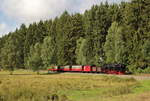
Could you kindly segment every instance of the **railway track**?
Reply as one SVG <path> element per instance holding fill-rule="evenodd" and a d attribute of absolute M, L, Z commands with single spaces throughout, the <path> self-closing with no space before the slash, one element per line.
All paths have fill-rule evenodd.
<path fill-rule="evenodd" d="M 116 76 L 124 78 L 133 78 L 137 80 L 150 80 L 150 76 L 149 75 L 147 76 L 140 75 L 142 76 L 138 75 L 116 75 Z"/>

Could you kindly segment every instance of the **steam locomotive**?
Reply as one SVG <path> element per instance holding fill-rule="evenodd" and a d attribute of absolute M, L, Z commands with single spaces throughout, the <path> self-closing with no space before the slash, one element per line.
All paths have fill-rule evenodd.
<path fill-rule="evenodd" d="M 101 73 L 112 74 L 116 74 L 121 75 L 126 74 L 126 66 L 122 64 L 109 64 L 105 65 L 101 67 L 96 66 L 92 65 L 94 66 L 84 65 L 73 65 L 59 66 L 50 66 L 50 69 L 47 70 L 50 72 L 75 72 L 90 73 Z"/>

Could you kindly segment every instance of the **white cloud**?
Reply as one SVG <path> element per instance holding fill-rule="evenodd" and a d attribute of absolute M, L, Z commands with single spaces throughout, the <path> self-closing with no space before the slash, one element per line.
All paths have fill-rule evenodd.
<path fill-rule="evenodd" d="M 1 23 L 0 26 L 0 30 L 5 30 L 6 28 L 6 24 L 5 23 Z"/>
<path fill-rule="evenodd" d="M 3 12 L 7 15 L 12 18 L 12 17 L 16 20 L 22 22 L 29 22 L 36 21 L 42 19 L 47 19 L 45 18 L 56 16 L 58 12 L 60 12 L 63 8 L 64 10 L 64 8 L 66 4 L 65 0 L 3 0 L 1 4 L 0 5 Z M 58 5 L 55 4 L 59 3 L 58 4 Z"/>
<path fill-rule="evenodd" d="M 1 36 L 5 33 L 7 32 L 7 25 L 4 23 L 0 23 L 0 36 Z"/>
<path fill-rule="evenodd" d="M 123 0 L 0 0 L 0 11 L 2 12 L 14 22 L 18 24 L 19 26 L 21 23 L 25 23 L 28 24 L 32 22 L 41 20 L 53 18 L 60 15 L 62 12 L 66 10 L 70 12 L 71 13 L 78 12 L 83 13 L 86 9 L 90 9 L 93 4 L 97 4 L 101 2 L 109 1 L 110 2 L 114 1 L 118 2 Z M 1 30 L 10 30 L 13 28 L 9 27 L 5 24 L 1 24 L 1 29 L 0 27 L 0 33 L 5 32 Z M 12 28 L 11 29 L 7 29 L 10 28 Z M 5 31 L 6 32 L 8 31 Z"/>
<path fill-rule="evenodd" d="M 13 18 L 18 21 L 22 23 L 27 22 L 40 21 L 38 20 L 43 19 L 54 18 L 56 16 L 61 14 L 64 10 L 68 10 L 70 12 L 76 11 L 77 12 L 84 12 L 85 9 L 89 9 L 92 5 L 98 3 L 102 1 L 107 1 L 105 0 L 0 0 L 1 2 L 0 6 L 3 12 L 10 17 Z"/>
<path fill-rule="evenodd" d="M 1 23 L 0 24 L 0 37 L 1 37 L 6 34 L 7 34 L 11 31 L 14 31 L 18 25 L 14 26 L 10 26 L 8 25 L 4 22 L 3 22 Z"/>

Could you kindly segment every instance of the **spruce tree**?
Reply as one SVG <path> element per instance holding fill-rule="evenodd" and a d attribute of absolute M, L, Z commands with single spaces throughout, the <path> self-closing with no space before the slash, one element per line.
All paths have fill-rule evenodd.
<path fill-rule="evenodd" d="M 4 46 L 1 51 L 1 57 L 3 57 L 2 61 L 1 59 L 1 64 L 4 69 L 8 69 L 10 72 L 10 74 L 13 74 L 14 69 L 19 68 L 20 64 L 20 54 L 21 56 L 19 49 L 18 39 L 16 35 L 15 34 L 13 35 L 8 37 L 7 41 L 4 45 Z M 17 33 L 17 30 L 16 31 Z"/>
<path fill-rule="evenodd" d="M 76 53 L 76 63 L 79 65 L 86 65 L 86 57 L 84 53 L 85 51 L 84 52 L 86 41 L 86 39 L 85 39 L 81 37 L 81 38 L 77 40 L 77 44 Z"/>
<path fill-rule="evenodd" d="M 128 51 L 127 46 L 128 48 L 127 40 L 128 40 L 126 36 L 127 33 L 131 33 L 129 31 L 125 29 L 125 26 L 122 26 L 115 22 L 114 22 L 110 28 L 108 32 L 108 34 L 106 38 L 106 41 L 104 47 L 106 59 L 106 63 L 116 63 L 127 64 L 128 58 Z"/>
<path fill-rule="evenodd" d="M 28 64 L 28 69 L 32 69 L 32 70 L 37 72 L 37 74 L 39 74 L 39 70 L 44 68 L 42 68 L 43 66 L 43 64 L 41 56 L 41 45 L 38 43 L 35 44 L 35 45 L 31 47 L 30 52 L 28 57 L 27 66 Z"/>
<path fill-rule="evenodd" d="M 57 36 L 56 38 L 57 42 L 56 40 L 57 50 L 57 61 L 58 65 L 65 65 L 70 63 L 67 61 L 68 56 L 67 51 L 68 51 L 68 47 L 66 47 L 69 43 L 67 39 L 67 35 L 70 33 L 71 27 L 70 22 L 70 18 L 71 18 L 67 11 L 65 11 L 62 15 L 57 23 L 56 30 L 57 28 Z"/>
<path fill-rule="evenodd" d="M 115 58 L 114 60 L 115 56 L 115 34 L 117 33 L 118 25 L 116 22 L 112 24 L 108 32 L 108 34 L 106 38 L 106 42 L 105 43 L 104 48 L 106 59 L 106 63 L 115 63 Z"/>
<path fill-rule="evenodd" d="M 47 67 L 51 65 L 56 65 L 55 61 L 57 60 L 54 60 L 56 56 L 56 53 L 54 53 L 55 51 L 55 45 L 53 45 L 51 37 L 50 38 L 49 36 L 45 38 L 43 44 L 41 44 L 41 58 L 43 62 L 44 67 Z"/>

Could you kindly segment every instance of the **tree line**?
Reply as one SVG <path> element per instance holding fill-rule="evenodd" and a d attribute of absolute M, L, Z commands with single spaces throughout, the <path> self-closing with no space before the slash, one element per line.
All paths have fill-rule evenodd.
<path fill-rule="evenodd" d="M 84 14 L 75 13 L 77 14 L 70 14 L 66 11 L 59 17 L 45 21 L 35 22 L 29 25 L 28 27 L 24 24 L 21 25 L 20 28 L 0 38 L 0 68 L 7 69 L 11 71 L 15 69 L 32 69 L 36 71 L 40 69 L 45 69 L 52 65 L 95 65 L 102 66 L 103 64 L 118 63 L 124 64 L 128 66 L 129 71 L 136 72 L 150 72 L 150 0 L 133 0 L 129 2 L 122 2 L 119 4 L 114 4 L 102 3 L 98 5 L 94 5 L 90 10 L 86 10 Z"/>

